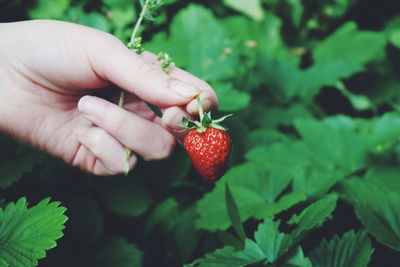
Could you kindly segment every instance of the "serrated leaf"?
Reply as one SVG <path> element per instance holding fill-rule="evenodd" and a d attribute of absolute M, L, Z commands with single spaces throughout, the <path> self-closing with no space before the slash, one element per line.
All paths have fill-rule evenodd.
<path fill-rule="evenodd" d="M 367 156 L 365 146 L 360 138 L 355 134 L 355 124 L 349 117 L 341 116 L 326 118 L 324 121 L 308 120 L 299 120 L 295 121 L 295 126 L 298 131 L 309 148 L 313 158 L 317 162 L 328 167 L 333 170 L 337 167 L 339 167 L 348 172 L 352 172 L 362 168 L 366 165 L 366 158 Z"/>
<path fill-rule="evenodd" d="M 382 33 L 366 31 L 359 31 L 356 24 L 353 22 L 348 22 L 338 29 L 330 36 L 316 46 L 313 52 L 313 57 L 316 64 L 322 63 L 339 61 L 348 63 L 349 64 L 357 64 L 362 65 L 370 61 L 378 58 L 384 49 L 386 42 L 386 36 Z"/>
<path fill-rule="evenodd" d="M 261 249 L 255 242 L 249 239 L 246 239 L 245 249 L 240 251 L 236 251 L 231 247 L 227 246 L 223 248 L 215 250 L 214 252 L 205 255 L 204 258 L 198 259 L 188 266 L 211 267 L 241 267 L 246 266 L 250 264 L 258 262 L 266 258 L 263 251 Z"/>
<path fill-rule="evenodd" d="M 313 267 L 313 266 L 309 258 L 305 257 L 302 249 L 299 245 L 297 248 L 290 251 L 286 257 L 287 257 L 287 261 L 286 259 L 285 262 L 281 267 Z"/>
<path fill-rule="evenodd" d="M 268 167 L 280 170 L 284 170 L 292 175 L 293 179 L 292 188 L 295 193 L 305 193 L 310 196 L 318 197 L 330 189 L 335 184 L 346 176 L 349 172 L 338 168 L 334 168 L 332 162 L 328 161 L 316 153 L 312 148 L 307 146 L 304 141 L 287 141 L 285 142 L 276 142 L 270 145 L 261 147 L 257 147 L 251 150 L 246 154 L 246 158 L 264 165 Z"/>
<path fill-rule="evenodd" d="M 325 221 L 325 220 L 329 218 L 334 210 L 336 206 L 337 196 L 331 194 L 323 198 L 312 204 L 305 209 L 298 215 L 293 215 L 287 224 L 298 224 L 291 234 L 294 240 L 298 240 L 302 238 L 307 232 L 321 226 Z"/>
<path fill-rule="evenodd" d="M 135 244 L 130 243 L 124 238 L 115 238 L 103 246 L 99 250 L 95 255 L 92 266 L 103 267 L 131 267 L 133 266 L 138 267 L 142 266 L 143 251 L 139 250 Z"/>
<path fill-rule="evenodd" d="M 400 212 L 398 208 L 398 204 L 400 200 L 400 194 L 397 192 L 387 190 L 386 186 L 383 186 L 379 184 L 366 182 L 365 180 L 353 178 L 354 179 L 347 180 L 341 183 L 340 190 L 344 195 L 347 200 L 355 204 L 357 216 L 365 227 L 367 231 L 383 244 L 395 250 L 400 251 Z"/>
<path fill-rule="evenodd" d="M 400 193 L 388 191 L 381 188 L 374 184 L 365 182 L 364 180 L 354 178 L 341 183 L 340 191 L 343 192 L 346 199 L 355 203 L 355 207 L 356 214 L 368 232 L 375 237 L 378 241 L 394 250 L 400 251 L 400 211 L 398 208 L 398 203 L 400 203 Z"/>
<path fill-rule="evenodd" d="M 64 224 L 67 218 L 64 214 L 66 208 L 59 206 L 60 202 L 49 202 L 51 198 L 47 198 L 30 208 L 27 207 L 27 203 L 25 198 L 21 198 L 15 203 L 9 203 L 4 209 L 0 209 L 0 266 L 35 266 L 38 264 L 37 260 L 45 257 L 45 251 L 55 247 L 56 245 L 56 240 L 63 236 L 62 230 L 64 229 Z"/>
<path fill-rule="evenodd" d="M 16 181 L 20 179 L 24 173 L 31 171 L 34 166 L 39 163 L 44 159 L 44 155 L 37 151 L 29 150 L 22 153 L 14 154 L 15 155 L 10 155 L 5 159 L 0 162 L 0 188 L 6 188 Z"/>
<path fill-rule="evenodd" d="M 273 263 L 277 261 L 289 248 L 292 245 L 293 241 L 290 236 L 279 232 L 280 221 L 273 221 L 270 219 L 266 219 L 263 223 L 259 224 L 257 231 L 255 233 L 255 239 L 258 246 L 262 249 L 266 256 L 268 262 Z"/>
<path fill-rule="evenodd" d="M 387 165 L 379 165 L 375 166 L 371 166 L 367 171 L 365 175 L 365 178 L 367 182 L 373 183 L 389 191 L 394 191 L 400 193 L 400 166 Z"/>
<path fill-rule="evenodd" d="M 261 0 L 249 0 L 245 1 L 239 0 L 224 0 L 224 4 L 246 15 L 247 15 L 256 20 L 262 20 L 264 16 L 264 12 L 261 5 Z"/>
<path fill-rule="evenodd" d="M 183 9 L 175 16 L 170 28 L 171 34 L 169 38 L 163 33 L 156 35 L 152 41 L 146 44 L 146 48 L 153 52 L 158 53 L 160 50 L 168 52 L 168 54 L 173 55 L 175 61 L 178 66 L 186 68 L 190 72 L 199 77 L 205 80 L 212 80 L 225 79 L 236 76 L 235 66 L 239 65 L 239 53 L 237 44 L 224 30 L 212 13 L 207 9 L 198 5 L 191 4 L 187 8 Z"/>
<path fill-rule="evenodd" d="M 366 267 L 370 261 L 373 250 L 371 246 L 371 243 L 365 231 L 360 231 L 356 233 L 353 231 L 349 231 L 341 237 L 335 236 L 329 241 L 323 240 L 319 246 L 313 251 L 309 255 L 314 267 L 324 267 L 328 266 L 333 267 Z"/>
<path fill-rule="evenodd" d="M 252 162 L 248 162 L 229 170 L 225 176 L 218 182 L 216 188 L 211 192 L 206 194 L 201 200 L 197 202 L 196 208 L 200 216 L 196 223 L 196 227 L 207 229 L 211 231 L 220 230 L 225 230 L 231 226 L 231 222 L 227 213 L 224 199 L 225 183 L 229 183 L 230 189 L 239 209 L 242 223 L 252 216 L 261 219 L 267 218 L 288 208 L 306 198 L 306 194 L 295 192 L 286 194 L 278 200 L 279 195 L 289 184 L 291 180 L 290 174 L 285 171 L 272 170 L 266 166 Z"/>

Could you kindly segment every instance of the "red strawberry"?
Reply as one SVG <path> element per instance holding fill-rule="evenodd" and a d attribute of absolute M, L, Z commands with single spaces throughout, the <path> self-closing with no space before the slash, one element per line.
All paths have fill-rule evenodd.
<path fill-rule="evenodd" d="M 200 121 L 191 121 L 185 118 L 182 121 L 181 126 L 187 129 L 191 129 L 184 139 L 184 146 L 195 168 L 202 178 L 209 181 L 214 181 L 222 177 L 226 171 L 231 149 L 231 139 L 226 129 L 217 123 L 219 123 L 230 115 L 225 116 L 217 120 L 211 120 L 211 113 L 204 114 L 202 110 L 200 101 L 198 98 L 199 104 Z"/>

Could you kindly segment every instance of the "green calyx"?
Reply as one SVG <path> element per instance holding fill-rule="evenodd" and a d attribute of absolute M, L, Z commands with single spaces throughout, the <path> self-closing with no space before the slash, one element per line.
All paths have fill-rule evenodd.
<path fill-rule="evenodd" d="M 210 128 L 215 128 L 221 130 L 228 130 L 227 128 L 219 124 L 220 123 L 227 118 L 233 115 L 234 114 L 229 114 L 215 120 L 212 120 L 211 115 L 211 111 L 204 113 L 201 103 L 201 99 L 198 95 L 196 98 L 199 108 L 199 116 L 200 120 L 198 121 L 193 121 L 188 119 L 184 117 L 179 125 L 181 127 L 185 129 L 196 129 L 197 132 L 201 133 L 205 132 L 207 128 L 212 127 Z"/>

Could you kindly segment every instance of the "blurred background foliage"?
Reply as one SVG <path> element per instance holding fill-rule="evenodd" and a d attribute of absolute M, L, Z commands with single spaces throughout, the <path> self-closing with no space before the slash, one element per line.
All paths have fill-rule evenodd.
<path fill-rule="evenodd" d="M 39 263 L 44 266 L 181 266 L 197 260 L 195 266 L 364 266 L 397 266 L 400 259 L 400 142 L 400 68 L 400 9 L 396 1 L 350 0 L 215 0 L 211 1 L 164 0 L 165 4 L 151 22 L 147 20 L 141 29 L 144 49 L 157 53 L 164 50 L 172 56 L 176 64 L 210 83 L 215 88 L 220 100 L 220 113 L 234 112 L 235 116 L 227 121 L 234 145 L 229 172 L 214 185 L 202 181 L 193 170 L 187 156 L 181 147 L 177 147 L 172 157 L 162 162 L 141 162 L 128 177 L 94 177 L 2 136 L 0 140 L 0 206 L 4 208 L 24 196 L 33 204 L 49 196 L 67 208 L 64 235 Z M 141 7 L 137 0 L 0 0 L 0 22 L 9 22 L 28 19 L 56 19 L 82 24 L 112 33 L 126 43 Z M 231 199 L 225 184 L 229 184 Z"/>

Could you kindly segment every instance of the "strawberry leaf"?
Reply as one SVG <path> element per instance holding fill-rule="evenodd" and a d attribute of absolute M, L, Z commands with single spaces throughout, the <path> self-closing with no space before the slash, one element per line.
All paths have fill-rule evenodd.
<path fill-rule="evenodd" d="M 398 208 L 398 203 L 400 203 L 400 193 L 387 190 L 371 183 L 364 182 L 362 179 L 353 179 L 341 183 L 341 190 L 344 194 L 347 200 L 354 202 L 356 214 L 368 232 L 376 238 L 376 240 L 394 250 L 400 251 L 400 212 Z"/>
<path fill-rule="evenodd" d="M 374 250 L 371 246 L 371 243 L 365 231 L 359 231 L 358 233 L 354 233 L 354 231 L 349 231 L 341 237 L 335 236 L 329 241 L 323 240 L 319 246 L 309 254 L 314 267 L 323 267 L 327 266 L 336 267 L 348 266 L 357 267 L 363 267 L 367 266 Z"/>
<path fill-rule="evenodd" d="M 225 200 L 225 184 L 229 182 L 229 187 L 240 211 L 240 216 L 242 223 L 251 217 L 262 219 L 267 218 L 288 208 L 297 203 L 306 199 L 306 195 L 301 192 L 296 192 L 288 193 L 280 197 L 278 197 L 285 188 L 290 184 L 292 177 L 286 170 L 278 170 L 252 162 L 247 162 L 229 170 L 221 180 L 217 182 L 216 188 L 209 193 L 205 194 L 203 198 L 197 202 L 196 208 L 200 216 L 196 223 L 196 227 L 207 229 L 211 231 L 220 230 L 225 230 L 231 226 L 231 222 L 226 211 Z"/>
<path fill-rule="evenodd" d="M 7 159 L 0 161 L 0 188 L 6 188 L 16 181 L 20 179 L 24 173 L 30 172 L 36 164 L 41 163 L 45 156 L 39 152 L 33 150 L 29 150 L 14 155 L 10 155 Z"/>
<path fill-rule="evenodd" d="M 67 218 L 64 214 L 66 208 L 59 206 L 60 202 L 49 202 L 51 198 L 47 198 L 30 208 L 27 207 L 27 202 L 25 198 L 21 198 L 15 203 L 9 203 L 4 209 L 0 209 L 0 266 L 35 266 L 38 264 L 37 260 L 45 257 L 45 251 L 55 247 L 56 245 L 56 240 L 63 236 L 62 231 Z"/>
<path fill-rule="evenodd" d="M 246 239 L 246 236 L 242 225 L 238 208 L 230 190 L 228 184 L 226 184 L 225 193 L 225 200 L 227 208 L 228 215 L 235 230 L 240 239 L 243 241 Z"/>
<path fill-rule="evenodd" d="M 323 198 L 312 204 L 305 209 L 298 215 L 293 215 L 288 222 L 290 224 L 296 224 L 297 226 L 291 234 L 294 240 L 299 240 L 311 230 L 315 228 L 320 227 L 324 222 L 324 221 L 330 217 L 336 206 L 337 196 L 331 194 Z"/>

